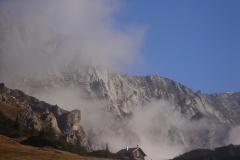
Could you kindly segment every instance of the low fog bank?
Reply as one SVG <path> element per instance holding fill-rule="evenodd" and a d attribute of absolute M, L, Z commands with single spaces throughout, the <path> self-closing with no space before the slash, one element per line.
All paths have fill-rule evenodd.
<path fill-rule="evenodd" d="M 230 130 L 228 134 L 228 138 L 225 140 L 225 144 L 228 145 L 229 144 L 240 145 L 240 126 L 236 126 L 234 127 Z"/>
<path fill-rule="evenodd" d="M 107 101 L 88 101 L 83 98 L 83 94 L 79 90 L 72 88 L 56 88 L 54 89 L 35 94 L 34 96 L 51 104 L 56 104 L 60 107 L 69 111 L 74 109 L 78 109 L 81 111 L 82 123 L 83 128 L 86 133 L 87 139 L 93 149 L 105 149 L 106 143 L 108 143 L 111 152 L 116 152 L 123 149 L 127 146 L 132 147 L 140 146 L 150 159 L 165 158 L 170 158 L 183 152 L 185 146 L 177 141 L 173 141 L 167 137 L 170 127 L 182 127 L 186 121 L 177 113 L 172 111 L 167 103 L 162 101 L 147 106 L 145 110 L 136 110 L 129 116 L 123 119 L 112 112 L 109 112 L 109 105 Z"/>
<path fill-rule="evenodd" d="M 86 100 L 83 93 L 79 89 L 73 88 L 57 88 L 59 89 L 50 90 L 34 95 L 38 98 L 52 104 L 57 104 L 58 106 L 67 110 L 79 109 L 81 111 L 82 119 L 82 125 L 87 137 L 89 145 L 94 149 L 105 149 L 106 143 L 108 143 L 111 152 L 116 152 L 123 149 L 127 146 L 132 147 L 139 145 L 147 155 L 147 159 L 162 159 L 171 158 L 197 147 L 195 145 L 201 145 L 207 148 L 214 148 L 220 146 L 220 145 L 216 139 L 219 129 L 215 124 L 211 123 L 206 118 L 196 121 L 190 121 L 185 119 L 183 115 L 176 110 L 174 106 L 165 101 L 157 101 L 149 104 L 143 109 L 134 110 L 133 112 L 122 118 L 114 112 L 110 111 L 111 107 L 107 101 L 101 100 Z M 229 140 L 233 137 L 237 138 L 236 134 L 238 130 L 234 129 L 230 132 Z M 200 136 L 204 141 L 200 140 Z M 200 143 L 205 143 L 204 145 Z"/>

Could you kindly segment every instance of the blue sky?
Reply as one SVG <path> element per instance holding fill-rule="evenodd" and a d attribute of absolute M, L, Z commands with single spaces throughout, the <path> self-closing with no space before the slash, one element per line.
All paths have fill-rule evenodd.
<path fill-rule="evenodd" d="M 170 0 L 149 0 L 151 1 L 142 0 L 132 1 L 124 0 L 125 7 L 121 14 L 117 15 L 118 21 L 130 24 L 135 24 L 146 25 L 148 29 L 146 33 L 142 49 L 141 50 L 144 62 L 143 64 L 132 67 L 128 67 L 124 70 L 132 75 L 144 75 L 155 74 L 172 79 L 190 88 L 194 91 L 200 90 L 204 93 L 225 92 L 240 92 L 240 0 Z"/>

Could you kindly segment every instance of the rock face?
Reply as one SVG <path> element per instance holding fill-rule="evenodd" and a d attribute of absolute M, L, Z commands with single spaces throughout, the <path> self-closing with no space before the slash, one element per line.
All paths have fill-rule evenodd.
<path fill-rule="evenodd" d="M 60 76 L 42 81 L 42 88 L 38 83 L 35 87 L 31 82 L 31 91 L 36 91 L 40 88 L 50 90 L 56 86 L 73 87 L 78 88 L 80 92 L 84 93 L 86 98 L 93 101 L 108 101 L 107 105 L 105 108 L 105 113 L 100 113 L 106 118 L 102 122 L 96 122 L 91 126 L 87 126 L 86 130 L 88 145 L 95 149 L 101 149 L 105 143 L 103 139 L 104 135 L 110 135 L 128 143 L 141 143 L 142 134 L 146 137 L 150 137 L 151 141 L 162 143 L 162 139 L 167 140 L 167 143 L 183 145 L 186 149 L 203 148 L 213 148 L 220 145 L 224 145 L 224 141 L 227 137 L 227 132 L 235 126 L 240 125 L 240 93 L 225 93 L 203 94 L 199 91 L 195 93 L 190 89 L 183 85 L 172 80 L 154 75 L 142 77 L 131 76 L 127 74 L 115 72 L 107 69 L 91 66 L 89 66 L 86 72 L 84 67 L 72 74 L 64 73 Z M 136 117 L 136 111 L 140 110 L 144 111 L 152 109 L 151 104 L 156 103 L 159 107 L 163 106 L 167 106 L 167 108 L 157 110 L 158 115 L 150 115 L 144 116 L 144 119 L 152 119 L 152 123 L 149 127 L 140 125 L 145 132 L 140 134 L 134 126 L 132 119 Z M 70 114 L 58 122 L 65 127 L 64 131 L 59 125 L 62 133 L 68 133 L 72 138 L 79 137 L 79 133 L 81 129 L 77 129 L 73 126 L 69 126 L 62 123 L 65 121 L 78 123 L 78 117 Z M 173 123 L 169 122 L 170 117 L 177 113 L 177 119 L 182 123 L 174 121 Z M 25 84 L 29 88 L 28 83 L 21 83 L 22 88 Z M 168 102 L 166 104 L 157 104 L 162 101 Z M 162 115 L 163 112 L 169 114 L 169 116 Z M 102 124 L 107 120 L 109 125 Z M 144 122 L 141 116 L 139 120 Z M 153 137 L 160 137 L 157 140 Z M 194 128 L 194 125 L 199 126 Z M 86 117 L 89 115 L 83 115 Z"/>
<path fill-rule="evenodd" d="M 67 136 L 67 141 L 77 140 L 77 144 L 80 144 L 80 146 L 86 146 L 86 142 L 85 133 L 82 127 L 81 126 L 81 112 L 78 110 L 74 110 L 67 114 L 63 114 L 60 118 L 59 116 L 59 126 L 63 134 Z"/>
<path fill-rule="evenodd" d="M 75 110 L 71 112 L 67 112 L 55 105 L 51 105 L 26 95 L 22 92 L 18 90 L 2 89 L 0 99 L 2 102 L 11 106 L 15 106 L 20 109 L 24 106 L 26 113 L 23 115 L 24 123 L 29 126 L 33 126 L 38 130 L 43 127 L 42 121 L 52 124 L 59 133 L 66 135 L 66 139 L 82 145 L 88 144 L 92 149 L 101 149 L 108 139 L 113 139 L 113 141 L 122 142 L 124 146 L 130 143 L 134 145 L 142 143 L 147 140 L 151 144 L 161 145 L 162 143 L 173 145 L 181 145 L 187 148 L 212 148 L 223 143 L 227 136 L 227 132 L 232 128 L 240 124 L 240 93 L 225 93 L 203 94 L 199 91 L 195 93 L 187 87 L 175 81 L 155 75 L 143 76 L 131 76 L 125 73 L 117 72 L 95 62 L 95 60 L 88 57 L 77 47 L 76 42 L 67 37 L 55 32 L 48 28 L 42 27 L 38 24 L 26 21 L 20 21 L 18 16 L 0 9 L 0 58 L 0 81 L 5 83 L 12 88 L 17 88 L 31 95 L 39 92 L 46 91 L 62 87 L 67 88 L 73 88 L 80 92 L 83 100 L 94 102 L 95 107 L 89 114 L 96 112 L 98 113 L 92 117 L 88 115 L 83 115 L 90 123 L 85 123 L 84 130 L 86 131 L 87 141 L 85 139 L 83 130 L 81 126 L 81 118 L 80 111 Z M 31 64 L 26 64 L 26 58 L 28 61 Z M 94 116 L 99 118 L 94 121 Z M 106 102 L 103 104 L 99 102 Z"/>
<path fill-rule="evenodd" d="M 64 110 L 60 108 L 56 105 L 51 105 L 45 102 L 39 100 L 33 97 L 27 95 L 23 92 L 19 90 L 14 90 L 7 88 L 2 82 L 0 85 L 0 102 L 6 105 L 4 106 L 0 106 L 2 112 L 7 116 L 13 119 L 19 118 L 25 125 L 30 127 L 30 128 L 34 127 L 35 129 L 39 131 L 49 125 L 51 125 L 58 136 L 62 136 L 66 137 L 66 140 L 75 144 L 85 147 L 87 147 L 86 142 L 85 133 L 81 126 L 81 113 L 78 109 L 70 112 Z"/>

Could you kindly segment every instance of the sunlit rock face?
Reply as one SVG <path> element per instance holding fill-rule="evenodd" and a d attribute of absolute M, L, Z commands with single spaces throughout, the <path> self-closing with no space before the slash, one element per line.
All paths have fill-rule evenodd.
<path fill-rule="evenodd" d="M 59 94 L 57 90 L 62 88 L 62 92 L 72 91 L 68 95 L 59 97 L 57 103 L 61 108 L 56 105 L 51 105 L 40 101 L 34 98 L 29 102 L 25 102 L 28 107 L 26 116 L 26 124 L 33 125 L 38 129 L 42 128 L 40 121 L 42 118 L 48 123 L 52 123 L 61 134 L 67 134 L 66 139 L 84 145 L 88 144 L 92 149 L 103 149 L 107 142 L 112 143 L 112 146 L 117 143 L 113 150 L 117 150 L 123 146 L 149 143 L 159 147 L 162 144 L 172 146 L 179 146 L 184 149 L 201 148 L 212 148 L 216 146 L 224 144 L 228 132 L 231 128 L 240 124 L 240 93 L 225 93 L 203 94 L 199 91 L 195 93 L 187 87 L 175 81 L 155 75 L 143 76 L 133 76 L 110 69 L 102 64 L 97 63 L 97 59 L 93 57 L 88 56 L 87 52 L 81 50 L 81 43 L 75 41 L 68 37 L 41 25 L 37 23 L 33 22 L 19 20 L 19 15 L 3 11 L 0 9 L 0 55 L 0 81 L 5 83 L 8 87 L 19 89 L 30 95 L 44 94 L 51 98 Z M 76 110 L 67 113 L 62 108 L 67 109 L 81 109 L 82 115 Z M 11 103 L 4 94 L 2 97 L 2 101 L 7 104 Z M 63 100 L 67 102 L 67 105 L 60 105 Z M 77 103 L 76 108 L 71 108 L 73 103 Z M 34 112 L 38 112 L 43 115 L 34 115 Z M 87 138 L 85 138 L 83 129 L 85 130 Z M 73 99 L 69 102 L 68 98 Z M 48 91 L 52 91 L 50 95 Z"/>

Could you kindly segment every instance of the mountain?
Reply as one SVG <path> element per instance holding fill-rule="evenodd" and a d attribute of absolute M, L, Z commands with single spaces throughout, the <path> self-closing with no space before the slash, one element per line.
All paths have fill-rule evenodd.
<path fill-rule="evenodd" d="M 87 147 L 86 142 L 85 133 L 81 126 L 81 112 L 78 110 L 74 110 L 69 112 L 60 108 L 56 105 L 51 105 L 45 102 L 39 100 L 31 96 L 26 95 L 25 93 L 19 90 L 14 90 L 7 88 L 2 82 L 0 85 L 0 110 L 5 116 L 14 120 L 17 119 L 22 123 L 30 128 L 34 128 L 39 131 L 46 128 L 46 127 L 51 126 L 58 137 L 64 137 L 66 141 L 74 144 L 78 144 L 80 146 Z"/>
<path fill-rule="evenodd" d="M 67 112 L 55 105 L 55 106 L 35 99 L 16 90 L 5 91 L 10 99 L 21 98 L 15 102 L 19 105 L 24 102 L 26 106 L 31 106 L 28 110 L 29 114 L 22 115 L 25 119 L 28 115 L 30 120 L 25 123 L 41 128 L 40 120 L 36 114 L 34 117 L 34 112 L 38 112 L 42 118 L 49 119 L 48 123 L 59 124 L 54 128 L 62 134 L 68 134 L 68 137 L 75 137 L 82 136 L 82 145 L 87 145 L 94 149 L 102 149 L 107 142 L 111 146 L 113 151 L 128 145 L 132 146 L 137 144 L 142 145 L 147 155 L 152 152 L 156 153 L 152 148 L 162 151 L 172 149 L 174 154 L 191 149 L 202 148 L 214 148 L 227 143 L 231 130 L 240 125 L 240 93 L 222 93 L 204 94 L 200 91 L 194 92 L 189 88 L 173 80 L 156 75 L 142 76 L 133 76 L 120 72 L 114 70 L 100 63 L 85 51 L 81 50 L 81 43 L 51 29 L 42 25 L 22 17 L 14 13 L 6 11 L 0 8 L 0 76 L 0 81 L 5 83 L 9 87 L 19 89 L 30 95 L 44 98 L 38 98 L 53 103 L 53 99 L 65 109 L 80 109 L 82 113 L 82 125 L 86 135 L 85 141 L 83 129 L 80 126 L 80 112 L 76 110 L 71 112 Z M 66 120 L 74 123 L 66 123 Z M 77 132 L 70 132 L 73 130 Z"/>
<path fill-rule="evenodd" d="M 122 73 L 114 72 L 94 67 L 89 67 L 87 73 L 81 72 L 71 75 L 63 74 L 64 76 L 42 81 L 45 86 L 34 85 L 31 82 L 31 89 L 36 90 L 43 88 L 51 89 L 54 85 L 68 87 L 78 87 L 80 92 L 86 94 L 82 97 L 95 101 L 104 101 L 108 102 L 104 108 L 107 118 L 102 118 L 99 122 L 95 122 L 94 127 L 86 128 L 86 132 L 89 139 L 89 145 L 94 148 L 102 146 L 98 143 L 99 135 L 109 135 L 113 136 L 116 131 L 118 133 L 115 136 L 131 143 L 137 143 L 141 141 L 141 137 L 147 137 L 153 141 L 161 141 L 166 138 L 175 143 L 179 143 L 183 145 L 187 148 L 196 148 L 200 147 L 209 148 L 224 144 L 224 140 L 229 130 L 235 126 L 240 125 L 240 93 L 215 93 L 210 95 L 204 94 L 199 91 L 195 93 L 190 89 L 172 80 L 153 75 L 144 77 L 135 77 Z M 135 121 L 139 121 L 139 123 L 148 123 L 146 124 L 140 124 L 135 128 Z M 108 126 L 101 124 L 109 119 Z M 154 138 L 159 134 L 159 139 Z M 141 113 L 141 109 L 145 114 Z"/>

